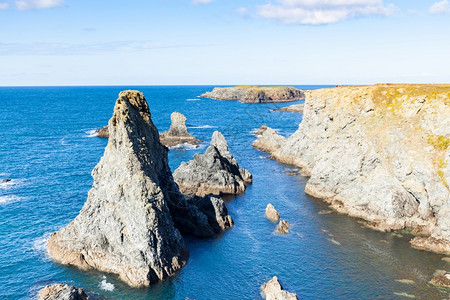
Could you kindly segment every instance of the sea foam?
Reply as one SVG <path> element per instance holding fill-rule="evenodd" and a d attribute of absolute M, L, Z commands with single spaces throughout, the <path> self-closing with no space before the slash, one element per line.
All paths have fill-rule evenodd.
<path fill-rule="evenodd" d="M 113 291 L 115 288 L 114 284 L 110 283 L 109 284 L 106 280 L 106 276 L 103 276 L 103 280 L 101 281 L 99 285 L 100 289 L 108 291 Z"/>

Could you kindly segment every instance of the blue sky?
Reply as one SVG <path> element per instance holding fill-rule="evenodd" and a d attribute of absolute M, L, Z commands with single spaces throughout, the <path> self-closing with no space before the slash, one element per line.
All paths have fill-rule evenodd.
<path fill-rule="evenodd" d="M 254 0 L 246 1 L 224 0 L 134 0 L 129 1 L 83 0 L 0 0 L 0 86 L 23 85 L 150 85 L 173 84 L 367 84 L 382 82 L 428 83 L 450 83 L 450 0 L 395 1 L 381 0 Z"/>

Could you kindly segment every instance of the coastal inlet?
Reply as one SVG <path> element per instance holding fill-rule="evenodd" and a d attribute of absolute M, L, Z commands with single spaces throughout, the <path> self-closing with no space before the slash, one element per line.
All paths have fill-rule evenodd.
<path fill-rule="evenodd" d="M 44 285 L 59 283 L 82 288 L 89 293 L 112 299 L 259 299 L 262 286 L 276 275 L 284 290 L 297 295 L 299 299 L 372 299 L 376 298 L 397 299 L 406 295 L 414 296 L 418 299 L 448 299 L 448 291 L 429 284 L 436 270 L 449 270 L 444 256 L 411 248 L 409 242 L 412 237 L 408 232 L 378 232 L 366 228 L 356 220 L 334 212 L 321 200 L 308 196 L 304 192 L 307 178 L 295 174 L 299 169 L 267 158 L 268 154 L 252 147 L 257 129 L 264 123 L 284 137 L 292 136 L 303 118 L 303 114 L 272 110 L 288 105 L 284 103 L 244 103 L 237 101 L 220 101 L 196 96 L 212 90 L 213 86 L 155 87 L 76 87 L 0 88 L 0 143 L 1 179 L 12 179 L 0 185 L 0 254 L 0 282 L 2 299 L 32 299 Z M 185 237 L 184 244 L 189 250 L 189 259 L 180 272 L 166 280 L 141 289 L 132 288 L 113 274 L 94 271 L 84 272 L 76 268 L 53 263 L 46 253 L 46 243 L 51 233 L 59 231 L 77 216 L 86 200 L 93 183 L 91 172 L 102 156 L 108 140 L 91 136 L 91 132 L 107 124 L 119 92 L 126 89 L 138 89 L 146 96 L 153 121 L 159 132 L 168 131 L 171 123 L 170 116 L 175 111 L 185 114 L 187 130 L 196 138 L 202 141 L 197 148 L 188 146 L 170 149 L 168 153 L 169 166 L 173 172 L 183 162 L 192 161 L 194 153 L 204 154 L 216 129 L 223 134 L 233 155 L 241 167 L 249 170 L 253 176 L 253 183 L 247 186 L 244 194 L 224 197 L 228 211 L 234 222 L 233 228 L 216 237 L 207 238 Z M 290 223 L 289 234 L 279 234 L 275 232 L 277 224 L 270 222 L 264 214 L 269 202 L 275 207 L 281 218 Z M 318 86 L 296 86 L 302 90 L 318 89 Z M 288 104 L 302 104 L 303 100 Z"/>

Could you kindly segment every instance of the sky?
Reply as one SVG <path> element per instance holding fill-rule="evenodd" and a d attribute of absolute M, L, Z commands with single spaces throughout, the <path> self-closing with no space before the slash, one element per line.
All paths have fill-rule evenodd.
<path fill-rule="evenodd" d="M 224 85 L 245 84 L 278 85 L 408 83 L 450 83 L 450 0 L 250 0 L 246 1 L 222 0 L 0 0 L 0 86 L 81 85 Z"/>

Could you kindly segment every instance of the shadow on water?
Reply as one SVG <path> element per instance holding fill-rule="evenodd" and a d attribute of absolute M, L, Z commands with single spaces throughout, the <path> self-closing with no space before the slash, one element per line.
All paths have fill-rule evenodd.
<path fill-rule="evenodd" d="M 295 132 L 303 115 L 269 110 L 291 104 L 249 104 L 232 101 L 220 101 L 195 97 L 212 88 L 203 86 L 173 87 L 114 87 L 0 88 L 0 145 L 1 177 L 17 179 L 18 184 L 8 189 L 0 189 L 0 196 L 18 200 L 0 204 L 0 287 L 0 297 L 11 299 L 32 298 L 40 287 L 53 282 L 71 283 L 108 299 L 252 299 L 260 298 L 260 286 L 276 274 L 287 290 L 296 292 L 301 299 L 393 299 L 411 295 L 421 299 L 439 299 L 448 297 L 448 291 L 431 286 L 427 283 L 436 269 L 448 269 L 450 265 L 441 260 L 442 256 L 412 249 L 409 245 L 410 236 L 400 237 L 363 228 L 356 220 L 329 210 L 325 203 L 304 194 L 305 177 L 284 174 L 296 169 L 266 158 L 267 154 L 252 148 L 253 132 L 263 124 L 278 129 L 281 134 L 287 136 Z M 231 151 L 241 166 L 250 170 L 254 180 L 243 195 L 225 197 L 229 212 L 235 224 L 232 229 L 213 239 L 199 239 L 185 236 L 185 242 L 190 251 L 189 261 L 177 276 L 148 288 L 131 289 L 114 275 L 97 272 L 85 272 L 53 263 L 46 255 L 45 241 L 49 234 L 64 226 L 77 215 L 85 201 L 92 182 L 90 173 L 103 154 L 106 140 L 88 136 L 89 132 L 106 124 L 111 114 L 118 91 L 131 88 L 139 89 L 146 95 L 154 122 L 160 131 L 168 130 L 170 123 L 170 115 L 174 110 L 186 114 L 192 135 L 205 141 L 198 149 L 174 149 L 168 152 L 172 171 L 183 161 L 191 160 L 195 153 L 204 153 L 214 130 L 220 130 L 227 140 Z M 291 223 L 291 234 L 281 235 L 274 233 L 276 226 L 264 217 L 264 208 L 271 202 L 283 218 Z"/>

